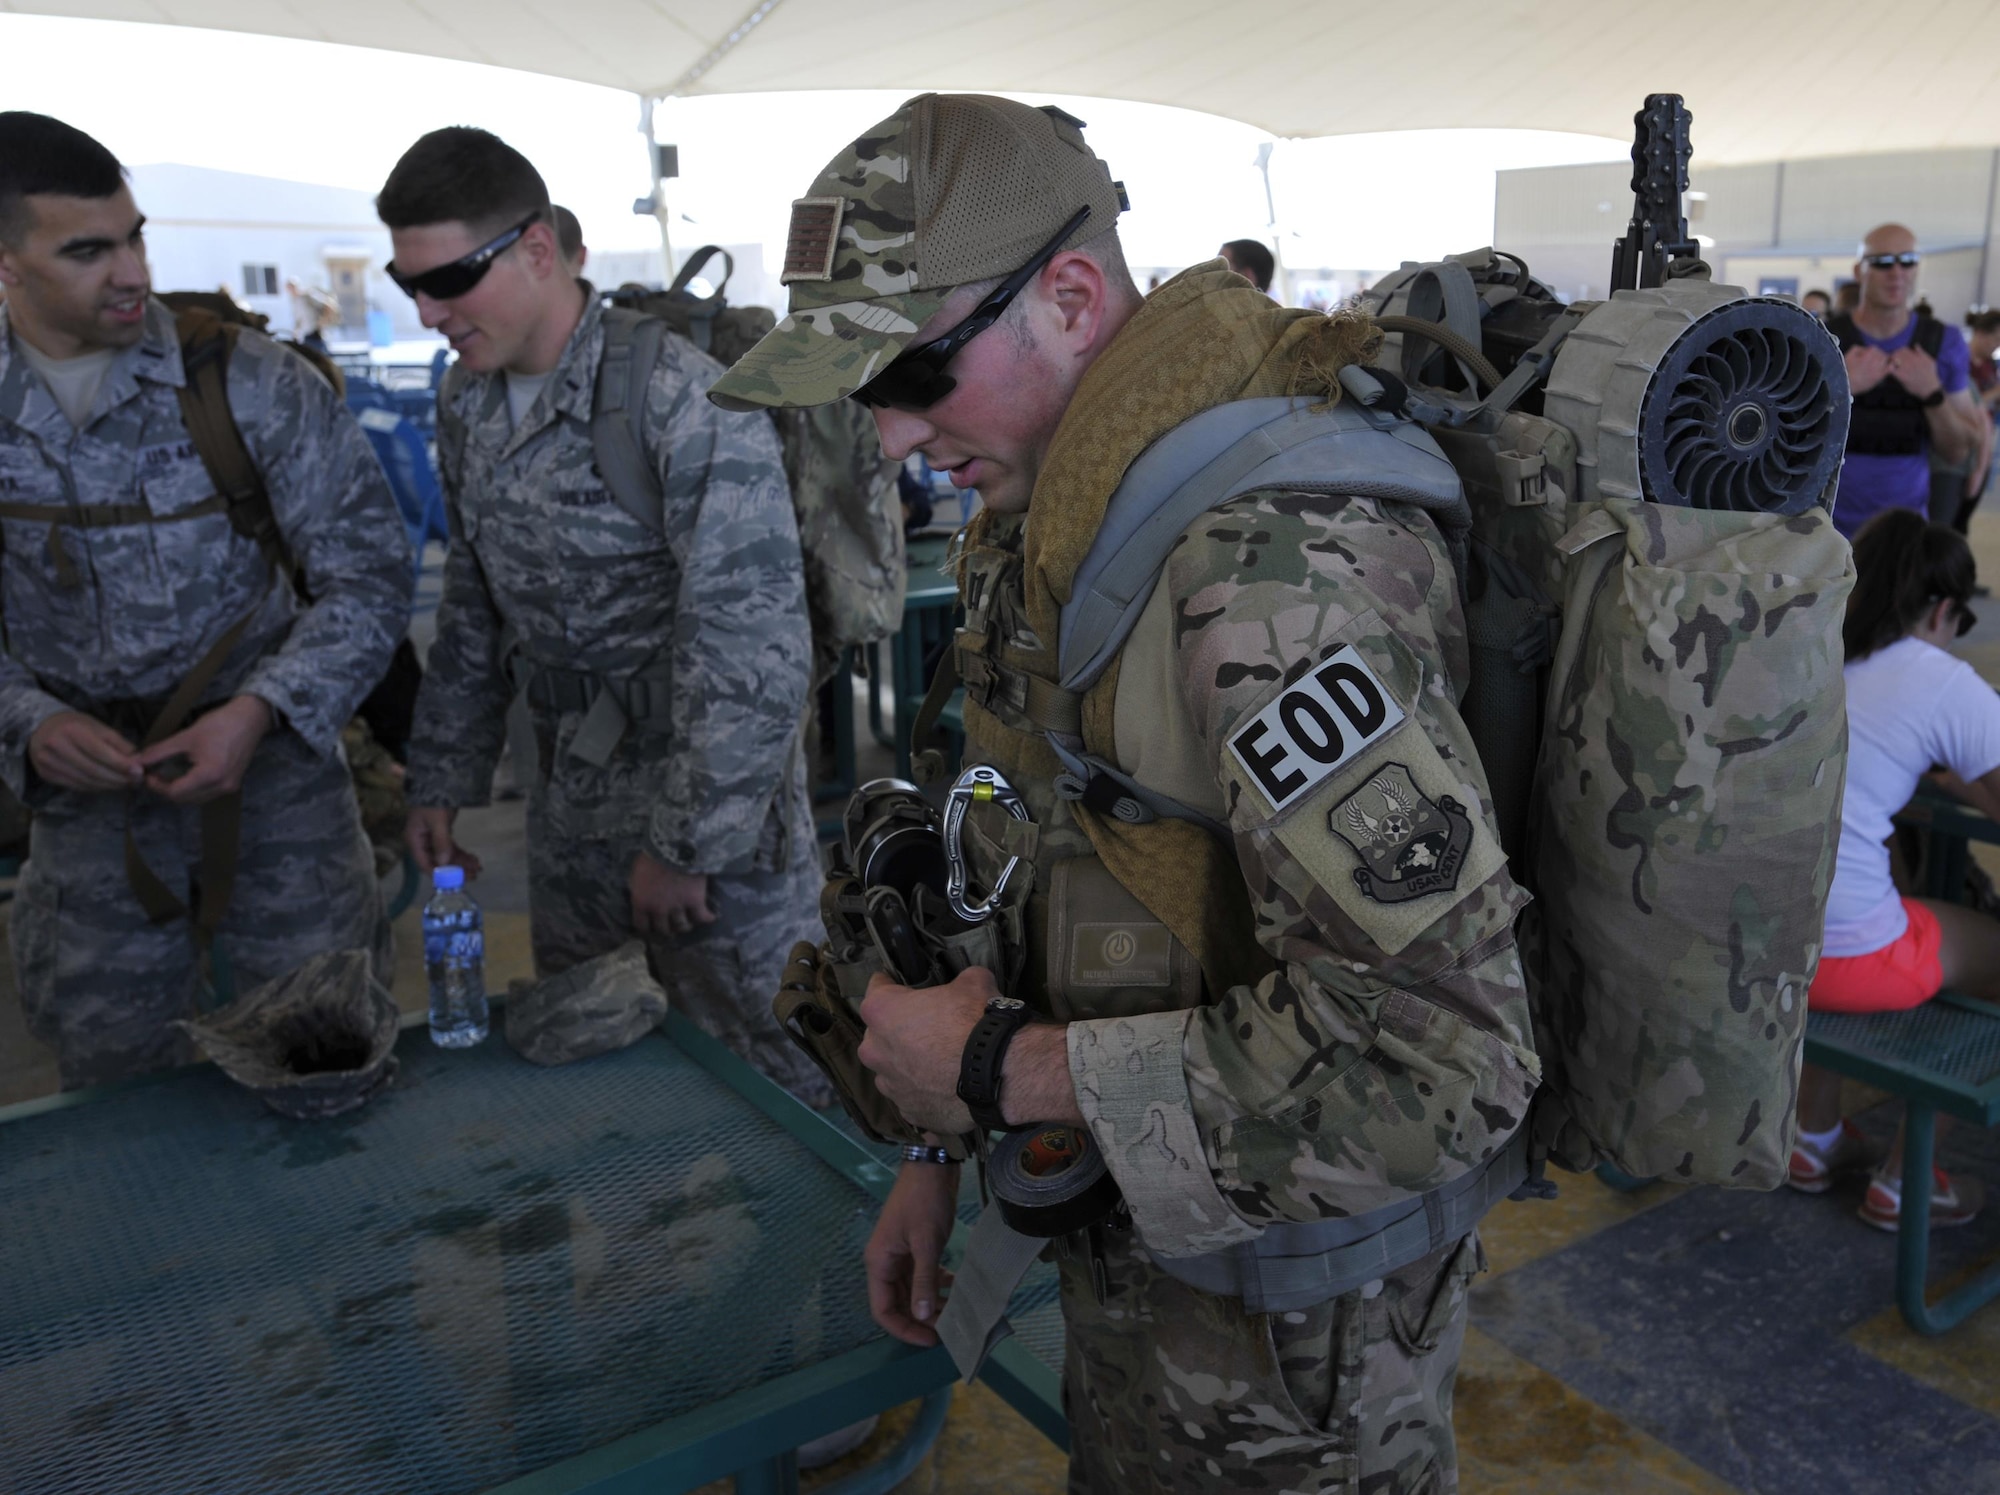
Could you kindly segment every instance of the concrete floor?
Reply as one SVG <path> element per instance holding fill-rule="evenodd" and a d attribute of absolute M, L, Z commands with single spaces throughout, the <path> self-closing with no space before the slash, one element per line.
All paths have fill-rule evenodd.
<path fill-rule="evenodd" d="M 2000 1437 L 2000 1311 L 1990 1309 L 1941 1340 L 1910 1333 L 1890 1304 L 1891 1243 L 1852 1220 L 1853 1199 L 1736 1195 L 1656 1186 L 1637 1194 L 1616 1193 L 1589 1177 L 1565 1180 L 1557 1202 L 1504 1204 L 1482 1226 L 1492 1268 L 1478 1288 L 1458 1382 L 1456 1421 L 1466 1495 L 1659 1495 L 1726 1492 L 2000 1490 L 2000 1467 L 1976 1452 Z M 1808 1298 L 1798 1313 L 1826 1315 L 1823 1348 L 1734 1394 L 1747 1372 L 1730 1333 L 1772 1293 L 1734 1257 L 1695 1273 L 1705 1295 L 1690 1304 L 1696 1349 L 1672 1350 L 1622 1326 L 1621 1313 L 1657 1299 L 1673 1263 L 1716 1241 L 1763 1239 L 1772 1222 L 1806 1235 L 1814 1253 L 1782 1279 L 1810 1283 L 1819 1263 L 1859 1262 L 1839 1303 Z M 900 1490 L 923 1495 L 1055 1495 L 1065 1489 L 1064 1458 L 990 1391 L 962 1388 L 934 1452 Z M 518 800 L 464 815 L 459 833 L 491 869 L 475 888 L 486 912 L 489 987 L 529 974 L 522 808 Z M 0 1105 L 54 1089 L 53 1063 L 21 1026 L 9 962 L 0 962 Z M 1772 1476 L 1718 1453 L 1705 1428 L 1740 1417 L 1739 1444 L 1802 1439 L 1788 1475 Z M 421 1009 L 424 988 L 415 908 L 400 921 L 396 994 L 409 1012 Z M 870 1443 L 831 1468 L 804 1476 L 806 1490 L 821 1488 L 889 1448 L 909 1419 L 907 1408 L 890 1414 Z M 2000 685 L 2000 600 L 1957 650 Z M 1957 1276 L 2000 1252 L 1997 1222 L 1983 1221 L 1960 1236 L 1942 1270 Z M 1886 1442 L 1847 1473 L 1815 1472 L 1815 1445 L 1854 1445 L 1886 1429 Z M 2000 514 L 1978 515 L 1972 532 L 1983 576 L 2000 577 Z M 1823 1421 L 1811 1412 L 1859 1374 L 1872 1398 L 1864 1411 Z M 1954 1474 L 1939 1484 L 1911 1463 L 1928 1439 Z M 1806 1410 L 1790 1416 L 1766 1408 L 1786 1386 Z M 886 771 L 886 754 L 864 742 L 863 776 Z M 1970 1157 L 1982 1172 L 2000 1174 L 2000 1144 Z M 1556 1346 L 1534 1331 L 1554 1313 L 1566 1322 Z M 1661 1378 L 1685 1390 L 1661 1400 Z"/>

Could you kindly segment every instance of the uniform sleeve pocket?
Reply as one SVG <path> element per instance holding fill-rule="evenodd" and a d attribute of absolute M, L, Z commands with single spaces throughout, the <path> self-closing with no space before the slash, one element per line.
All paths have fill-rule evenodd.
<path fill-rule="evenodd" d="M 1448 760 L 1432 737 L 1433 725 L 1446 740 L 1464 736 L 1441 680 L 1427 674 L 1418 658 L 1371 609 L 1334 635 L 1316 666 L 1299 675 L 1233 730 L 1223 753 L 1224 774 L 1235 782 L 1235 822 L 1254 837 L 1277 841 L 1264 863 L 1295 883 L 1294 894 L 1309 904 L 1320 889 L 1383 954 L 1395 955 L 1494 878 L 1506 878 L 1505 856 L 1483 810 L 1483 784 L 1468 761 Z"/>

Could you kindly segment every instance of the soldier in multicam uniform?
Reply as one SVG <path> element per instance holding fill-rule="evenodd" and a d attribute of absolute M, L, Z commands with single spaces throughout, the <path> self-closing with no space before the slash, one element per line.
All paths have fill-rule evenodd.
<path fill-rule="evenodd" d="M 667 337 L 644 395 L 643 454 L 664 492 L 657 523 L 626 511 L 601 473 L 590 426 L 608 325 L 597 296 L 563 268 L 543 179 L 520 154 L 483 130 L 445 129 L 423 137 L 397 163 L 376 203 L 395 244 L 394 274 L 460 355 L 440 397 L 441 471 L 454 538 L 408 762 L 409 842 L 421 867 L 477 860 L 452 840 L 455 811 L 486 802 L 502 742 L 512 735 L 517 773 L 528 778 L 531 934 L 538 972 L 556 973 L 643 936 L 674 1005 L 804 1098 L 824 1101 L 825 1083 L 778 1031 L 767 1004 L 790 943 L 817 928 L 819 865 L 800 735 L 812 654 L 797 530 L 770 421 L 721 413 L 702 397 L 721 369 L 683 339 Z"/>
<path fill-rule="evenodd" d="M 183 419 L 180 391 L 187 379 L 173 312 L 151 296 L 141 217 L 115 158 L 89 137 L 45 116 L 0 113 L 0 356 L 0 605 L 8 646 L 0 662 L 0 776 L 34 808 L 31 853 L 11 914 L 16 977 L 31 1029 L 55 1045 L 66 1088 L 190 1058 L 173 1020 L 193 1016 L 199 979 L 196 929 L 212 930 L 239 990 L 287 972 L 321 950 L 366 947 L 387 981 L 391 938 L 340 744 L 341 727 L 382 673 L 407 620 L 413 581 L 404 531 L 380 465 L 338 396 L 306 361 L 255 332 L 244 331 L 227 363 L 227 398 L 303 591 L 230 522 Z M 213 650 L 221 659 L 189 726 L 144 745 L 170 695 Z M 190 914 L 153 923 L 136 891 L 137 862 Z M 231 892 L 226 846 L 229 796 L 241 789 Z"/>
<path fill-rule="evenodd" d="M 916 451 L 986 502 L 963 556 L 966 757 L 1001 769 L 1027 803 L 1035 827 L 965 837 L 978 885 L 1012 852 L 1032 866 L 1032 890 L 1015 911 L 1026 953 L 1012 991 L 1037 1011 L 1000 1063 L 997 1112 L 1006 1122 L 1087 1125 L 1122 1191 L 1127 1213 L 1072 1239 L 1062 1263 L 1073 1491 L 1451 1491 L 1457 1484 L 1450 1404 L 1469 1282 L 1483 1261 L 1475 1233 L 1436 1231 L 1361 1287 L 1286 1311 L 1249 1313 L 1242 1298 L 1191 1287 L 1169 1268 L 1227 1260 L 1284 1221 L 1301 1228 L 1404 1207 L 1456 1180 L 1477 1179 L 1520 1126 L 1538 1072 L 1512 924 L 1526 897 L 1511 883 L 1458 702 L 1468 676 L 1467 636 L 1449 544 L 1417 504 L 1333 492 L 1250 491 L 1187 527 L 1121 655 L 1087 695 L 1064 693 L 1055 648 L 1076 568 L 1126 467 L 1166 431 L 1227 400 L 1338 392 L 1334 373 L 1367 352 L 1368 324 L 1277 307 L 1215 263 L 1193 269 L 1141 301 L 1113 229 L 1122 195 L 1069 116 L 988 97 L 924 95 L 838 155 L 795 209 L 786 267 L 792 314 L 712 392 L 729 406 L 809 405 L 852 396 L 872 405 L 888 453 Z M 997 981 L 977 966 L 942 987 L 912 992 L 877 974 L 864 1003 L 860 1058 L 909 1123 L 943 1137 L 972 1128 L 957 1088 Z M 876 1320 L 910 1343 L 934 1343 L 957 1167 L 907 1161 L 867 1252 Z M 1072 741 L 1214 824 L 1109 813 L 1096 781 L 1059 785 L 1055 739 Z"/>

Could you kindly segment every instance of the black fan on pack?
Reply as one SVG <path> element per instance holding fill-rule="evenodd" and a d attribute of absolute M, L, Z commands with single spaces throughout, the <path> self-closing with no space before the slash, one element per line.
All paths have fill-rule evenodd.
<path fill-rule="evenodd" d="M 1850 418 L 1840 351 L 1821 325 L 1795 305 L 1773 298 L 1751 298 L 1729 303 L 1695 322 L 1670 348 L 1646 392 L 1640 419 L 1640 464 L 1647 499 L 1658 503 L 1704 509 L 1796 515 L 1831 500 Z"/>

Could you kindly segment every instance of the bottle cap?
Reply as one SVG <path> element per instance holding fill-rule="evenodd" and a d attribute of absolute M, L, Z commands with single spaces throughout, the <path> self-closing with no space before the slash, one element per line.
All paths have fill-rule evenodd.
<path fill-rule="evenodd" d="M 434 889 L 439 891 L 461 889 L 466 876 L 462 867 L 451 865 L 442 865 L 435 868 L 432 873 Z"/>

